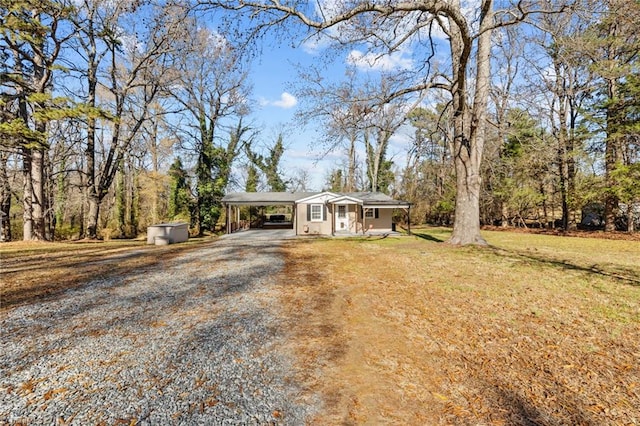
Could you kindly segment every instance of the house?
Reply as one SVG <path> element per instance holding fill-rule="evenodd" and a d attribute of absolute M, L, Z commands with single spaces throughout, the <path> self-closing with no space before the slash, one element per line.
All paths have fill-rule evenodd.
<path fill-rule="evenodd" d="M 327 191 L 323 192 L 294 192 L 230 193 L 221 199 L 227 210 L 227 234 L 239 229 L 253 228 L 288 227 L 294 230 L 296 235 L 326 235 L 386 233 L 394 231 L 393 214 L 394 209 L 401 209 L 409 213 L 411 204 L 405 201 L 396 200 L 385 194 L 373 192 L 335 193 Z M 246 207 L 257 207 L 263 210 L 266 206 L 277 207 L 288 212 L 269 215 L 262 213 L 241 220 L 241 208 L 245 207 L 244 212 L 246 217 Z"/>

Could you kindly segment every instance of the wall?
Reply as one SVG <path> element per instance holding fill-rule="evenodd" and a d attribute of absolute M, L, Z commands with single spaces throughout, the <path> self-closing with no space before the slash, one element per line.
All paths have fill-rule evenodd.
<path fill-rule="evenodd" d="M 326 212 L 325 220 L 320 222 L 311 222 L 307 221 L 307 209 L 310 204 L 319 204 L 317 203 L 312 203 L 308 204 L 298 204 L 296 211 L 296 235 L 331 235 L 332 231 L 332 227 L 333 215 L 329 208 L 325 206 Z M 308 228 L 308 232 L 305 232 L 305 226 Z"/>
<path fill-rule="evenodd" d="M 362 226 L 364 220 L 364 225 L 367 231 L 368 230 L 379 232 L 391 232 L 393 209 L 378 209 L 378 218 L 359 218 L 359 222 L 358 228 L 359 232 L 362 232 Z"/>

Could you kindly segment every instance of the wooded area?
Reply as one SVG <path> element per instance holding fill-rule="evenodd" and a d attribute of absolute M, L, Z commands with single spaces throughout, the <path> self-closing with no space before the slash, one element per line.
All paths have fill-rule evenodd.
<path fill-rule="evenodd" d="M 224 212 L 219 201 L 228 189 L 261 190 L 308 190 L 306 174 L 288 180 L 280 162 L 287 156 L 285 134 L 269 139 L 251 125 L 251 83 L 248 72 L 266 33 L 296 45 L 314 39 L 329 57 L 357 45 L 378 58 L 410 51 L 414 66 L 361 74 L 354 65 L 341 83 L 323 79 L 322 67 L 301 70 L 295 93 L 302 100 L 299 121 L 323 126 L 317 143 L 345 158 L 326 178 L 325 189 L 337 191 L 377 190 L 414 203 L 411 222 L 454 225 L 453 244 L 482 244 L 480 225 L 553 227 L 569 230 L 579 227 L 635 232 L 640 224 L 640 16 L 639 0 L 560 0 L 550 1 L 484 0 L 472 2 L 432 0 L 404 2 L 321 1 L 312 7 L 305 1 L 212 1 L 0 0 L 0 241 L 135 237 L 153 222 L 187 220 L 194 235 L 216 230 Z M 389 140 L 402 131 L 411 134 L 411 148 L 402 164 L 388 155 Z"/>

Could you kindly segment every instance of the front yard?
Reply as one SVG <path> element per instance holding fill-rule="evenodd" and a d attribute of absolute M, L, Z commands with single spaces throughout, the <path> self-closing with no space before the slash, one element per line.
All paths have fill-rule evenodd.
<path fill-rule="evenodd" d="M 276 327 L 268 330 L 279 343 L 268 346 L 262 341 L 260 355 L 293 355 L 294 365 L 284 378 L 300 391 L 299 398 L 314 414 L 307 424 L 354 424 L 637 425 L 640 419 L 640 241 L 566 237 L 515 232 L 483 232 L 491 247 L 453 247 L 444 243 L 450 231 L 436 228 L 417 229 L 415 236 L 342 239 L 299 239 L 286 241 L 281 249 L 268 242 L 263 244 L 275 257 L 284 254 L 284 268 L 275 275 L 267 293 L 256 287 L 254 293 L 273 302 Z M 207 289 L 214 298 L 206 306 L 228 307 L 216 293 L 218 287 L 233 288 L 239 266 L 227 264 L 233 256 L 242 266 L 259 254 L 246 243 L 237 242 L 241 255 L 227 255 L 222 245 L 220 259 L 202 258 L 200 252 L 212 251 L 220 243 L 195 240 L 183 245 L 157 247 L 135 242 L 52 244 L 12 243 L 2 246 L 2 293 L 0 297 L 0 320 L 12 317 L 21 309 L 29 310 L 31 305 L 53 306 L 78 294 L 92 294 L 86 283 L 97 277 L 116 280 L 121 287 L 96 287 L 96 291 L 121 292 L 147 285 L 145 271 L 169 272 L 201 289 L 184 297 L 183 306 L 198 302 Z M 139 341 L 152 336 L 157 324 L 169 325 L 171 312 L 188 323 L 182 304 L 167 310 L 142 306 L 137 307 L 142 314 L 168 318 L 135 328 Z M 216 311 L 208 308 L 188 327 L 197 327 L 208 321 L 222 321 Z M 175 295 L 152 286 L 159 294 L 145 303 L 158 300 L 169 303 Z M 292 419 L 290 412 L 267 413 L 283 425 Z M 181 260 L 188 255 L 211 275 L 206 276 Z M 212 368 L 221 362 L 203 349 L 202 358 Z M 95 332 L 95 339 L 110 337 L 118 331 L 107 328 Z M 227 296 L 244 300 L 250 290 L 236 289 Z M 177 352 L 168 353 L 175 362 L 187 362 Z M 207 341 L 222 338 L 214 334 L 200 336 Z M 204 405 L 202 415 L 215 408 Z M 57 325 L 63 334 L 66 322 Z M 230 378 L 210 376 L 212 381 Z M 196 362 L 188 368 L 204 367 Z M 183 288 L 174 283 L 167 288 Z"/>
<path fill-rule="evenodd" d="M 324 394 L 325 410 L 318 418 L 318 423 L 343 424 L 573 424 L 640 424 L 640 242 L 538 235 L 504 232 L 484 232 L 491 248 L 457 248 L 441 243 L 449 235 L 445 229 L 422 229 L 415 238 L 299 241 L 288 244 L 283 301 L 295 327 L 295 348 L 300 359 L 299 376 L 311 390 Z"/>

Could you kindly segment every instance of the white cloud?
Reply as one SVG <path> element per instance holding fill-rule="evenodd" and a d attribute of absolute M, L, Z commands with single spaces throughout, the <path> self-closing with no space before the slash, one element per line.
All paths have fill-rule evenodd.
<path fill-rule="evenodd" d="M 377 54 L 372 52 L 364 53 L 358 50 L 352 50 L 347 57 L 347 63 L 355 66 L 361 69 L 367 69 L 381 71 L 404 70 L 408 70 L 413 68 L 413 60 L 403 56 L 403 52 L 395 52 L 391 54 Z"/>
<path fill-rule="evenodd" d="M 311 55 L 316 55 L 331 45 L 331 38 L 326 35 L 322 33 L 318 33 L 311 36 L 305 39 L 301 46 L 304 52 Z"/>
<path fill-rule="evenodd" d="M 287 92 L 283 92 L 281 95 L 279 100 L 273 101 L 266 101 L 266 105 L 270 105 L 278 107 L 285 109 L 290 109 L 297 105 L 298 101 L 295 96 Z"/>

